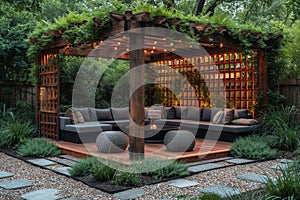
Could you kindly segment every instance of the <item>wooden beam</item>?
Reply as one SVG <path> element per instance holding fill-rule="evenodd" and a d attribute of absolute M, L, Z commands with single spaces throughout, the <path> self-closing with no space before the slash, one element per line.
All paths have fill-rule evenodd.
<path fill-rule="evenodd" d="M 144 61 L 144 50 L 140 48 L 140 44 L 144 44 L 144 35 L 141 34 L 131 33 L 130 38 L 130 47 L 131 51 L 130 52 L 130 92 L 131 96 L 129 102 L 130 118 L 129 145 L 129 154 L 131 160 L 143 159 L 144 155 L 144 115 L 145 117 L 144 110 L 144 65 L 143 67 Z"/>

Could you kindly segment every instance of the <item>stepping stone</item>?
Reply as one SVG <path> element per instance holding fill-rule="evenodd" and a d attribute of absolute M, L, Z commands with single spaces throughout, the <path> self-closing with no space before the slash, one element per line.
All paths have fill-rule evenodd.
<path fill-rule="evenodd" d="M 14 176 L 14 174 L 4 171 L 0 171 L 0 179 Z"/>
<path fill-rule="evenodd" d="M 144 195 L 145 193 L 145 191 L 139 188 L 134 188 L 136 189 L 127 190 L 122 192 L 116 193 L 112 196 L 115 198 L 117 198 L 123 200 L 135 199 Z"/>
<path fill-rule="evenodd" d="M 174 181 L 170 184 L 168 185 L 176 187 L 178 188 L 182 188 L 194 186 L 200 184 L 197 182 L 192 181 L 185 179 L 179 179 Z"/>
<path fill-rule="evenodd" d="M 68 170 L 72 168 L 70 167 L 60 167 L 62 168 L 57 168 L 53 169 L 54 171 L 67 176 L 71 176 Z"/>
<path fill-rule="evenodd" d="M 3 182 L 0 183 L 0 187 L 4 188 L 5 189 L 17 189 L 22 188 L 29 187 L 33 186 L 33 183 L 23 179 L 16 179 L 18 180 L 14 180 Z"/>
<path fill-rule="evenodd" d="M 279 160 L 280 163 L 284 163 L 289 164 L 293 163 L 295 161 L 288 159 L 283 159 Z"/>
<path fill-rule="evenodd" d="M 52 161 L 45 159 L 41 158 L 43 159 L 36 159 L 26 160 L 29 162 L 36 165 L 43 167 L 53 165 L 57 164 L 56 163 Z"/>
<path fill-rule="evenodd" d="M 278 170 L 284 170 L 288 168 L 290 166 L 287 164 L 276 164 L 278 165 L 274 165 L 270 167 L 271 169 Z"/>
<path fill-rule="evenodd" d="M 199 191 L 202 193 L 212 193 L 217 195 L 221 197 L 221 198 L 230 197 L 234 195 L 236 195 L 241 194 L 240 190 L 237 188 L 228 187 L 220 185 L 217 185 L 210 187 L 202 189 L 202 190 Z"/>
<path fill-rule="evenodd" d="M 189 166 L 189 171 L 194 172 L 194 173 L 206 171 L 219 168 L 223 167 L 223 165 L 211 163 L 209 164 L 198 165 L 190 167 Z"/>
<path fill-rule="evenodd" d="M 246 159 L 238 158 L 234 158 L 232 159 L 226 160 L 226 162 L 236 164 L 244 164 L 254 162 L 254 160 Z"/>
<path fill-rule="evenodd" d="M 59 195 L 59 190 L 55 189 L 43 189 L 39 190 L 27 193 L 21 196 L 23 199 L 28 200 L 39 200 L 43 199 L 52 200 L 56 200 L 62 198 Z"/>
<path fill-rule="evenodd" d="M 238 178 L 251 181 L 262 183 L 266 183 L 269 178 L 267 178 L 269 177 L 265 175 L 253 174 L 240 174 L 242 175 L 238 175 L 237 178 Z"/>
<path fill-rule="evenodd" d="M 79 162 L 77 162 L 72 160 L 59 158 L 60 159 L 58 159 L 54 161 L 60 164 L 66 165 L 67 166 L 71 166 L 71 167 L 77 163 Z"/>
<path fill-rule="evenodd" d="M 79 158 L 69 155 L 61 155 L 58 157 L 65 159 L 71 160 L 77 162 L 79 162 L 83 159 Z"/>

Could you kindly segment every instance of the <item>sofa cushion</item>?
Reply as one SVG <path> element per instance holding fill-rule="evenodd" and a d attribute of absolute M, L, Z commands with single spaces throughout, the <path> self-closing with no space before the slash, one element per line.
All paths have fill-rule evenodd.
<path fill-rule="evenodd" d="M 235 125 L 254 125 L 258 123 L 259 122 L 255 119 L 251 119 L 242 118 L 233 120 L 232 121 L 231 123 Z"/>
<path fill-rule="evenodd" d="M 246 109 L 235 109 L 234 112 L 234 117 L 235 119 L 244 118 L 250 118 L 249 111 Z"/>
<path fill-rule="evenodd" d="M 170 119 L 175 119 L 176 117 L 176 110 L 173 106 L 171 107 L 164 107 L 164 114 L 165 118 Z"/>
<path fill-rule="evenodd" d="M 187 118 L 185 119 L 189 120 L 193 120 L 198 121 L 201 119 L 202 109 L 197 107 L 188 107 L 187 112 Z"/>
<path fill-rule="evenodd" d="M 178 106 L 174 106 L 174 107 L 176 111 L 176 119 L 186 119 L 187 117 L 188 108 L 186 107 Z"/>
<path fill-rule="evenodd" d="M 84 118 L 82 114 L 78 111 L 77 110 L 72 108 L 68 108 L 66 112 L 65 113 L 65 117 L 69 117 L 71 118 L 71 122 L 74 124 L 82 123 L 84 122 Z"/>
<path fill-rule="evenodd" d="M 94 109 L 98 121 L 102 121 L 113 120 L 112 114 L 111 113 L 111 109 L 109 108 L 105 108 L 107 109 Z"/>
<path fill-rule="evenodd" d="M 122 120 L 129 119 L 129 107 L 124 107 L 126 108 L 111 108 L 112 116 L 114 120 Z"/>
<path fill-rule="evenodd" d="M 156 110 L 148 109 L 147 111 L 146 118 L 149 119 L 159 119 L 164 118 L 163 116 L 163 112 L 160 110 Z"/>
<path fill-rule="evenodd" d="M 211 108 L 203 108 L 202 122 L 203 121 L 210 121 L 211 119 Z"/>

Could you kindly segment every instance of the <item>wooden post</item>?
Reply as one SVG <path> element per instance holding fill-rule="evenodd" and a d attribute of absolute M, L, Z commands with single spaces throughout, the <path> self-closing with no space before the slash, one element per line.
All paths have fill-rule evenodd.
<path fill-rule="evenodd" d="M 139 159 L 143 159 L 144 155 L 144 115 L 145 117 L 144 110 L 144 65 L 143 67 L 144 61 L 144 49 L 140 48 L 142 43 L 144 45 L 144 35 L 137 33 L 132 33 L 131 31 L 130 36 L 130 92 L 131 96 L 130 98 L 129 108 L 131 119 L 130 119 L 129 142 L 129 151 L 130 159 L 133 160 Z"/>

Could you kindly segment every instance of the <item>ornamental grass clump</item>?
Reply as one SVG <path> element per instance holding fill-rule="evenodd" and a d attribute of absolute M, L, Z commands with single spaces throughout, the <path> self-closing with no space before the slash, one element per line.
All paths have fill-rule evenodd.
<path fill-rule="evenodd" d="M 262 159 L 268 159 L 275 158 L 277 154 L 277 150 L 273 149 L 269 146 L 268 142 L 266 142 L 263 136 L 255 135 L 250 135 L 250 136 L 242 138 L 237 139 L 232 145 L 231 148 L 231 154 L 235 157 L 241 158 L 245 158 L 257 160 Z"/>
<path fill-rule="evenodd" d="M 115 175 L 116 171 L 116 163 L 110 160 L 104 160 L 100 159 L 102 160 L 97 163 L 94 163 L 91 169 L 91 173 L 96 180 L 99 181 L 107 181 L 112 180 Z"/>
<path fill-rule="evenodd" d="M 110 182 L 115 185 L 130 186 L 138 186 L 142 185 L 141 176 L 141 174 L 139 173 L 134 173 L 128 172 L 127 170 L 125 171 L 117 171 L 114 177 L 114 179 Z"/>
<path fill-rule="evenodd" d="M 99 163 L 100 162 L 97 158 L 93 157 L 89 157 L 85 159 L 83 159 L 78 163 L 77 163 L 74 165 L 72 167 L 69 171 L 69 172 L 72 177 L 80 177 L 87 176 L 91 174 L 91 170 L 93 166 L 94 165 Z"/>
<path fill-rule="evenodd" d="M 42 138 L 33 138 L 35 139 L 30 139 L 23 144 L 20 145 L 17 151 L 17 156 L 22 157 L 30 156 L 37 157 L 57 156 L 61 154 L 61 150 L 53 143 L 47 142 L 46 139 Z"/>
<path fill-rule="evenodd" d="M 285 169 L 283 168 L 280 169 L 281 173 L 277 173 L 274 179 L 270 178 L 269 178 L 265 184 L 265 189 L 267 193 L 267 197 L 270 199 L 300 199 L 300 177 L 299 172 L 300 166 L 298 162 L 293 162 L 295 163 L 291 165 Z"/>

